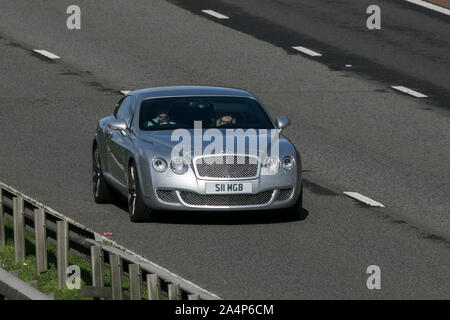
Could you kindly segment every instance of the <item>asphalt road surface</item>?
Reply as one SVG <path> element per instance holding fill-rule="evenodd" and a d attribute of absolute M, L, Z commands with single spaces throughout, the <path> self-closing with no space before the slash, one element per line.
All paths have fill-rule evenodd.
<path fill-rule="evenodd" d="M 81 30 L 68 30 L 66 8 L 73 3 L 69 1 L 44 1 L 4 0 L 0 12 L 0 180 L 96 231 L 113 233 L 112 239 L 162 266 L 226 299 L 375 298 L 450 298 L 450 188 L 449 17 L 398 1 L 377 1 L 382 11 L 382 30 L 367 31 L 364 1 L 283 1 L 207 1 L 207 7 L 198 1 L 77 1 L 82 13 Z M 285 221 L 275 213 L 242 215 L 171 214 L 154 223 L 131 224 L 122 201 L 109 205 L 95 205 L 91 193 L 91 142 L 97 120 L 108 114 L 121 95 L 120 91 L 162 85 L 211 85 L 237 87 L 252 91 L 266 104 L 273 115 L 287 115 L 293 124 L 285 132 L 303 154 L 305 179 L 304 209 L 309 213 L 304 221 Z M 379 265 L 382 273 L 382 290 L 367 290 L 368 265 Z M 369 208 L 344 195 L 344 190 L 357 192 L 384 204 L 386 208 Z M 391 89 L 391 85 L 402 85 L 429 96 L 420 99 Z M 322 57 L 312 57 L 293 50 L 291 46 L 302 46 L 321 53 Z M 62 58 L 48 61 L 31 49 L 44 49 Z M 201 13 L 203 9 L 216 10 L 229 18 L 223 20 Z"/>

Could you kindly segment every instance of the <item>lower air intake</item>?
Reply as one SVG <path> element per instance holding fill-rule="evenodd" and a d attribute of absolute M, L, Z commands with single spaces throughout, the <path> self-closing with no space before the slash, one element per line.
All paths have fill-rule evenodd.
<path fill-rule="evenodd" d="M 241 194 L 219 195 L 203 195 L 192 192 L 182 191 L 181 190 L 180 195 L 182 199 L 186 204 L 196 206 L 242 206 L 263 205 L 268 203 L 271 199 L 273 191 L 267 191 L 256 194 Z"/>

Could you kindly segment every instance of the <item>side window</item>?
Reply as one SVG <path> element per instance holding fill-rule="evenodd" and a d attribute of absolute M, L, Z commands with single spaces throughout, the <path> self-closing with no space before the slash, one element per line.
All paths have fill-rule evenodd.
<path fill-rule="evenodd" d="M 113 114 L 114 118 L 117 118 L 117 113 L 119 108 L 121 104 L 125 98 L 126 97 L 121 98 L 115 105 L 113 110 Z"/>
<path fill-rule="evenodd" d="M 130 125 L 133 118 L 133 113 L 134 115 L 133 108 L 134 98 L 131 96 L 127 96 L 121 101 L 119 103 L 118 109 L 115 110 L 114 114 L 115 118 L 126 121 L 128 125 Z"/>

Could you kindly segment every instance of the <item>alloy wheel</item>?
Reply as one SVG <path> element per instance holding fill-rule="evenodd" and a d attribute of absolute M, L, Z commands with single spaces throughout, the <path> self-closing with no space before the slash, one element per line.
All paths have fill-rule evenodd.
<path fill-rule="evenodd" d="M 135 169 L 133 165 L 131 165 L 129 170 L 128 181 L 128 190 L 129 188 L 128 197 L 128 204 L 129 212 L 131 216 L 134 216 L 135 212 L 136 202 L 136 174 Z"/>
<path fill-rule="evenodd" d="M 93 180 L 93 189 L 95 197 L 99 196 L 100 181 L 101 173 L 101 168 L 98 149 L 97 146 L 94 150 L 93 157 L 93 168 L 92 172 Z"/>

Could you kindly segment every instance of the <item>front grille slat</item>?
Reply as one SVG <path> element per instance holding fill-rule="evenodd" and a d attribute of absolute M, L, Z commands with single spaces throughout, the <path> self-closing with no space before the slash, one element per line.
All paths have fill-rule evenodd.
<path fill-rule="evenodd" d="M 259 163 L 257 158 L 249 156 L 231 155 L 220 155 L 218 156 L 209 156 L 201 157 L 195 160 L 195 164 L 199 177 L 204 178 L 246 178 L 257 177 L 258 173 L 258 165 Z"/>
<path fill-rule="evenodd" d="M 217 195 L 204 195 L 193 192 L 184 191 L 180 191 L 180 195 L 182 199 L 186 204 L 196 206 L 241 206 L 262 205 L 267 204 L 271 199 L 273 191 L 267 191 L 256 194 L 239 194 Z"/>

